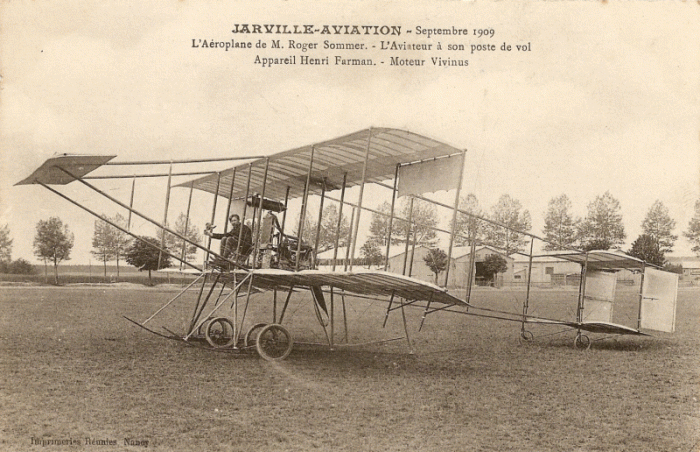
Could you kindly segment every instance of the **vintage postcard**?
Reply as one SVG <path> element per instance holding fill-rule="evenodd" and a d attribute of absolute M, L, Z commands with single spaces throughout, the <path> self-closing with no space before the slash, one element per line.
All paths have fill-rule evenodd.
<path fill-rule="evenodd" d="M 698 450 L 700 425 L 697 286 L 700 208 L 700 7 L 697 2 L 559 1 L 299 1 L 0 2 L 0 249 L 4 272 L 35 274 L 2 279 L 0 353 L 0 448 L 10 450 L 193 450 L 623 450 Z M 269 271 L 296 271 L 369 257 L 372 244 L 388 271 L 390 258 L 415 246 L 440 249 L 447 255 L 447 270 L 434 269 L 427 259 L 409 273 L 416 285 L 397 276 L 299 279 L 268 275 L 270 315 L 277 321 L 287 295 L 296 302 L 295 283 L 311 289 L 308 313 L 314 327 L 291 328 L 298 342 L 333 342 L 341 330 L 361 343 L 374 341 L 389 317 L 402 345 L 353 352 L 295 351 L 283 363 L 202 351 L 157 339 L 121 317 L 133 314 L 141 321 L 206 269 L 210 254 L 229 258 L 225 271 L 268 266 Z M 639 305 L 629 311 L 630 326 L 595 330 L 579 355 L 545 333 L 543 345 L 518 345 L 530 313 L 575 329 L 580 346 L 584 298 L 604 304 L 603 323 L 616 323 L 626 308 L 585 292 L 585 272 L 542 264 L 541 280 L 533 280 L 533 255 L 550 252 L 551 212 L 558 201 L 579 229 L 563 249 L 596 246 L 638 256 L 655 212 L 669 222 L 658 267 L 679 271 L 668 328 L 655 339 L 642 338 L 644 300 L 651 299 L 640 272 L 626 278 L 591 275 L 589 291 L 598 283 Z M 160 227 L 195 228 L 202 242 L 183 254 L 158 290 L 127 278 L 149 267 L 100 253 L 99 216 L 111 219 L 129 234 L 167 244 Z M 504 203 L 515 210 L 514 230 L 528 233 L 513 246 L 478 236 L 479 244 L 507 258 L 504 270 L 473 272 L 476 234 L 456 239 L 457 200 L 460 207 L 499 224 Z M 418 192 L 439 205 L 434 234 L 412 239 L 377 235 L 376 217 L 410 205 L 403 199 Z M 359 319 L 353 328 L 330 320 L 332 298 L 320 286 L 392 295 L 388 306 L 350 309 Z M 436 313 L 422 326 L 432 301 L 469 305 L 472 287 L 487 300 L 480 306 L 513 323 Z M 303 235 L 290 245 L 288 263 L 260 243 L 265 209 L 286 221 L 286 236 Z M 346 196 L 349 242 L 320 244 L 324 208 L 338 209 Z M 41 227 L 56 224 L 72 238 L 68 255 L 56 261 L 42 249 Z M 612 207 L 616 229 L 603 239 L 583 236 L 599 205 Z M 251 227 L 250 256 L 231 258 L 223 242 L 227 232 Z M 426 309 L 407 315 L 391 309 L 394 295 L 427 303 Z M 193 301 L 185 310 L 197 313 L 185 327 L 187 341 L 210 322 Z M 229 323 L 241 340 L 249 326 L 242 308 Z M 463 280 L 448 261 L 467 255 Z M 638 336 L 601 340 L 594 334 L 631 332 Z M 405 171 L 401 186 L 395 185 L 401 166 L 427 163 Z M 549 311 L 527 303 L 540 297 Z M 218 287 L 205 279 L 200 292 Z M 53 165 L 70 160 L 70 172 Z M 240 280 L 229 287 L 239 299 Z M 572 259 L 577 269 L 589 261 Z M 571 301 L 570 311 L 556 304 Z"/>

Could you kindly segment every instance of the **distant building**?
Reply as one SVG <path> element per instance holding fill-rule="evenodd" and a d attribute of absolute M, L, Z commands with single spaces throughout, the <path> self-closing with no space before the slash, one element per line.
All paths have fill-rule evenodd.
<path fill-rule="evenodd" d="M 405 244 L 401 245 L 394 245 L 390 248 L 388 269 L 387 270 L 394 273 L 404 274 L 408 276 L 428 282 L 435 283 L 435 276 L 433 271 L 425 264 L 424 258 L 429 252 L 429 248 L 421 245 L 417 246 L 413 248 L 409 246 L 407 255 L 405 251 Z M 444 273 L 441 273 L 441 277 L 444 277 Z"/>
<path fill-rule="evenodd" d="M 700 258 L 692 256 L 686 256 L 678 257 L 674 256 L 672 257 L 668 257 L 668 262 L 674 265 L 682 265 L 682 277 L 689 279 L 693 279 L 700 278 Z"/>
<path fill-rule="evenodd" d="M 700 277 L 700 261 L 691 260 L 681 261 L 683 272 L 683 276 L 691 278 L 696 278 Z"/>
<path fill-rule="evenodd" d="M 322 269 L 331 270 L 335 264 L 336 271 L 341 271 L 346 267 L 346 263 L 349 268 L 351 262 L 353 267 L 368 267 L 367 260 L 359 255 L 360 254 L 358 249 L 355 250 L 355 258 L 353 259 L 346 258 L 349 253 L 348 247 L 339 247 L 336 254 L 335 249 L 327 250 L 317 254 L 316 259 L 317 266 Z M 381 267 L 383 270 L 383 262 Z"/>
<path fill-rule="evenodd" d="M 504 251 L 498 249 L 490 246 L 483 245 L 475 247 L 475 259 L 473 285 L 491 285 L 493 282 L 498 287 L 513 280 L 514 259 L 506 255 Z M 468 284 L 470 260 L 470 247 L 466 246 L 453 248 L 452 257 L 452 266 L 450 270 L 449 281 L 448 287 L 466 288 Z M 498 255 L 504 258 L 507 264 L 507 269 L 505 272 L 496 274 L 495 282 L 492 275 L 488 274 L 484 266 L 484 260 L 493 255 Z"/>
<path fill-rule="evenodd" d="M 552 256 L 544 256 L 540 255 L 532 259 L 532 269 L 530 275 L 530 281 L 534 284 L 559 284 L 564 285 L 577 284 L 580 279 L 581 265 L 564 259 Z M 518 282 L 527 283 L 528 279 L 529 257 L 520 255 L 516 255 L 514 263 L 513 278 L 513 282 Z"/>
<path fill-rule="evenodd" d="M 393 245 L 390 249 L 387 271 L 402 274 L 431 283 L 435 283 L 435 274 L 426 264 L 424 258 L 429 253 L 429 247 L 419 245 L 414 248 L 409 246 L 407 255 L 405 244 L 401 245 Z M 484 265 L 485 259 L 494 254 L 501 255 L 507 262 L 507 271 L 496 275 L 495 285 L 500 286 L 513 280 L 513 266 L 514 260 L 502 251 L 490 246 L 478 246 L 475 250 L 475 263 L 473 283 L 477 285 L 492 285 L 493 275 L 487 274 Z M 470 247 L 454 247 L 452 251 L 448 287 L 465 288 L 468 283 L 468 271 L 470 263 Z M 332 259 L 334 252 L 331 250 L 320 253 L 317 257 L 319 267 L 330 269 L 335 261 L 336 270 L 341 270 L 345 264 L 346 248 L 339 248 L 336 260 Z M 356 267 L 360 266 L 367 268 L 365 260 L 356 257 L 352 264 Z M 444 281 L 444 272 L 439 275 L 438 281 L 441 286 Z M 383 263 L 375 268 L 383 270 L 385 265 Z M 447 250 L 443 250 L 447 255 Z"/>

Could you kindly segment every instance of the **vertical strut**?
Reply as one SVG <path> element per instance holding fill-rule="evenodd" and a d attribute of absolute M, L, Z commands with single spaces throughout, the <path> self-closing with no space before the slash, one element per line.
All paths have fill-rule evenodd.
<path fill-rule="evenodd" d="M 408 276 L 411 277 L 412 276 L 412 272 L 415 254 L 415 249 L 417 240 L 417 236 L 416 231 L 414 231 L 413 236 L 413 238 L 411 248 L 411 258 L 408 272 Z M 437 280 L 436 283 L 437 285 Z"/>
<path fill-rule="evenodd" d="M 330 349 L 333 350 L 334 348 L 334 334 L 335 330 L 334 323 L 334 294 L 333 285 L 330 288 L 330 312 L 329 316 L 330 328 Z"/>
<path fill-rule="evenodd" d="M 288 203 L 290 188 L 290 186 L 287 186 L 286 189 L 285 197 L 285 201 L 284 206 L 285 204 L 285 209 L 283 213 L 281 228 L 283 232 L 285 229 L 286 220 L 288 207 Z"/>
<path fill-rule="evenodd" d="M 189 218 L 191 207 L 192 197 L 193 193 L 194 181 L 191 182 L 190 187 L 187 209 L 186 214 L 184 233 L 187 234 L 189 226 Z M 182 252 L 181 256 L 180 269 L 182 269 L 182 261 L 186 261 L 186 249 L 187 245 L 186 241 L 183 241 Z"/>
<path fill-rule="evenodd" d="M 405 332 L 410 354 L 414 354 L 414 351 L 411 342 L 409 334 L 403 301 L 401 303 L 401 309 L 404 328 Z"/>
<path fill-rule="evenodd" d="M 521 334 L 525 334 L 525 323 L 526 323 L 529 306 L 530 289 L 533 257 L 534 237 L 531 241 L 529 256 L 527 282 L 526 297 L 523 306 L 523 315 L 521 327 Z"/>
<path fill-rule="evenodd" d="M 394 184 L 392 192 L 392 198 L 390 212 L 388 229 L 387 236 L 386 253 L 385 260 L 384 271 L 388 270 L 389 259 L 389 255 L 390 249 L 394 215 L 395 209 L 395 205 L 397 190 L 398 178 L 400 165 L 398 163 L 395 169 Z"/>
<path fill-rule="evenodd" d="M 470 250 L 469 269 L 467 290 L 466 297 L 466 302 L 469 306 L 471 299 L 471 295 L 472 287 L 474 282 L 475 270 L 475 259 L 476 239 L 477 231 L 475 230 L 471 233 Z M 468 311 L 468 306 L 466 307 Z"/>
<path fill-rule="evenodd" d="M 403 266 L 402 275 L 406 275 L 407 265 L 408 252 L 409 248 L 412 229 L 412 222 L 414 198 L 412 197 L 410 198 L 409 215 L 407 226 L 406 241 Z"/>
<path fill-rule="evenodd" d="M 426 318 L 426 316 L 429 311 L 430 305 L 432 301 L 434 293 L 431 293 L 430 299 L 429 299 L 423 314 L 418 331 L 420 332 L 422 329 L 422 327 Z"/>
<path fill-rule="evenodd" d="M 243 231 L 243 227 L 245 224 L 247 212 L 248 199 L 250 194 L 250 187 L 252 175 L 252 169 L 253 167 L 251 162 L 248 169 L 248 175 L 244 205 L 243 210 L 243 215 L 241 219 L 241 224 L 239 227 L 239 235 L 237 240 L 236 251 L 236 256 L 238 256 L 240 244 L 242 237 Z"/>
<path fill-rule="evenodd" d="M 637 330 L 641 329 L 641 320 L 642 310 L 643 294 L 645 279 L 645 270 L 646 264 L 644 261 L 642 264 L 640 280 L 639 299 L 639 303 L 637 321 Z"/>
<path fill-rule="evenodd" d="M 340 202 L 338 215 L 338 219 L 336 229 L 333 259 L 332 264 L 332 271 L 335 271 L 339 244 L 341 227 L 342 223 L 342 216 L 344 203 L 344 199 L 347 179 L 347 172 L 345 172 L 343 176 L 343 182 L 341 192 Z"/>
<path fill-rule="evenodd" d="M 269 156 L 266 160 L 263 179 L 262 191 L 260 195 L 260 199 L 259 206 L 257 213 L 257 233 L 254 242 L 253 257 L 252 266 L 254 269 L 257 265 L 257 261 L 260 245 L 260 241 L 262 225 L 262 214 L 263 210 L 264 198 L 266 191 L 266 187 L 270 158 L 269 160 Z M 241 234 L 243 229 L 241 225 Z"/>
<path fill-rule="evenodd" d="M 360 186 L 360 191 L 358 197 L 357 213 L 353 230 L 351 237 L 350 264 L 350 269 L 352 270 L 353 263 L 357 241 L 357 237 L 363 200 L 363 196 L 366 179 L 367 168 L 371 146 L 372 128 L 369 128 L 368 139 L 362 173 L 362 180 Z"/>
<path fill-rule="evenodd" d="M 341 295 L 343 313 L 344 327 L 344 340 L 346 344 L 347 344 L 349 340 L 348 327 L 347 316 L 345 299 L 345 295 L 344 291 Z"/>
<path fill-rule="evenodd" d="M 316 235 L 314 247 L 314 255 L 318 255 L 318 250 L 320 238 L 321 224 L 322 220 L 323 208 L 324 204 L 326 187 L 325 178 L 323 179 L 321 189 L 322 189 L 320 201 L 319 211 L 316 229 Z"/>
<path fill-rule="evenodd" d="M 389 313 L 390 313 L 394 298 L 395 294 L 395 292 L 393 289 L 391 295 L 388 305 L 383 324 L 383 328 L 385 328 L 388 320 Z"/>
<path fill-rule="evenodd" d="M 586 252 L 585 260 L 581 272 L 581 278 L 580 282 L 578 303 L 577 308 L 576 321 L 580 324 L 583 320 L 584 301 L 586 285 L 587 267 L 589 254 Z M 578 332 L 579 336 L 581 331 L 579 328 Z"/>
<path fill-rule="evenodd" d="M 214 193 L 214 197 L 212 209 L 211 222 L 209 222 L 213 225 L 215 221 L 215 217 L 218 197 L 221 177 L 220 171 L 217 175 L 216 189 Z M 205 269 L 207 263 L 209 259 L 209 250 L 205 254 Z M 207 248 L 210 249 L 211 245 L 212 237 L 209 235 L 208 240 Z M 228 219 L 225 220 L 228 221 Z"/>
<path fill-rule="evenodd" d="M 357 208 L 353 207 L 351 215 L 350 227 L 348 233 L 348 245 L 346 248 L 344 267 L 344 271 L 347 271 L 350 265 L 349 266 L 350 254 L 350 243 L 352 240 L 352 226 L 354 223 L 356 209 Z"/>
<path fill-rule="evenodd" d="M 228 220 L 231 214 L 231 210 L 234 187 L 236 175 L 236 168 L 233 168 L 232 176 L 231 181 L 231 187 L 229 193 L 226 213 L 226 217 L 224 229 L 224 233 L 226 233 L 228 229 Z"/>
<path fill-rule="evenodd" d="M 447 287 L 451 263 L 452 251 L 454 242 L 454 238 L 456 230 L 456 222 L 459 205 L 459 198 L 463 181 L 466 150 L 463 150 L 460 171 L 459 182 L 456 190 L 453 214 L 452 217 L 452 224 L 447 256 L 447 265 L 445 273 L 444 287 Z"/>
<path fill-rule="evenodd" d="M 167 181 L 167 185 L 165 203 L 164 211 L 163 226 L 167 226 L 167 222 L 169 203 L 170 199 L 171 183 L 173 165 L 171 161 L 169 168 L 169 172 Z M 161 248 L 165 248 L 166 236 L 165 229 L 160 229 L 161 237 Z M 162 251 L 159 251 L 157 270 L 161 268 L 162 255 Z"/>
<path fill-rule="evenodd" d="M 306 208 L 310 186 L 311 173 L 313 168 L 314 155 L 315 151 L 315 146 L 311 146 L 311 154 L 308 173 L 304 192 L 302 200 L 302 206 L 300 214 L 298 232 L 298 237 L 297 250 L 295 262 L 295 271 L 299 271 L 300 258 L 302 241 L 303 233 L 303 224 L 305 219 L 306 213 Z"/>
<path fill-rule="evenodd" d="M 128 210 L 127 231 L 130 231 L 131 219 L 133 206 L 135 187 L 136 176 L 134 174 L 132 181 L 131 193 L 130 197 L 130 201 Z"/>
<path fill-rule="evenodd" d="M 281 311 L 279 322 L 277 323 L 281 324 L 283 320 L 285 314 L 292 294 L 293 293 L 294 285 L 291 285 L 283 306 L 282 313 Z"/>

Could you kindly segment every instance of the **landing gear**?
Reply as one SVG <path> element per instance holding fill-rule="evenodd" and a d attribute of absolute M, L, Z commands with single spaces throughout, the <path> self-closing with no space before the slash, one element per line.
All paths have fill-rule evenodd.
<path fill-rule="evenodd" d="M 285 359 L 291 351 L 293 346 L 293 340 L 291 335 L 285 328 L 278 324 L 270 324 L 263 327 L 257 337 L 256 344 L 256 348 L 260 356 L 264 359 L 270 361 L 279 361 Z"/>
<path fill-rule="evenodd" d="M 257 323 L 252 326 L 248 331 L 245 336 L 244 341 L 244 347 L 246 348 L 255 346 L 257 341 L 258 334 L 262 328 L 269 324 L 266 323 Z"/>
<path fill-rule="evenodd" d="M 205 332 L 205 336 L 208 343 L 214 348 L 224 348 L 229 347 L 235 344 L 237 338 L 235 332 L 235 328 L 233 322 L 229 319 L 225 317 L 219 317 L 211 320 L 206 327 Z"/>
<path fill-rule="evenodd" d="M 591 341 L 589 337 L 585 335 L 583 335 L 579 332 L 574 339 L 574 347 L 578 349 L 586 349 L 586 350 L 590 349 L 591 343 Z"/>
<path fill-rule="evenodd" d="M 521 344 L 524 343 L 528 343 L 533 341 L 534 340 L 534 336 L 532 332 L 526 330 L 522 330 L 518 339 Z"/>

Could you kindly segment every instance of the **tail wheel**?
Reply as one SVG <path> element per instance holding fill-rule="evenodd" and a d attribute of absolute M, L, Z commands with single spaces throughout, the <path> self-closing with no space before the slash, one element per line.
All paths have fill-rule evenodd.
<path fill-rule="evenodd" d="M 252 326 L 247 332 L 244 339 L 244 344 L 245 348 L 251 347 L 256 345 L 258 334 L 262 328 L 269 324 L 263 323 L 257 323 Z"/>
<path fill-rule="evenodd" d="M 526 330 L 522 330 L 520 334 L 519 341 L 521 343 L 526 343 L 531 342 L 534 340 L 534 336 L 532 332 Z"/>
<path fill-rule="evenodd" d="M 225 348 L 233 345 L 236 341 L 235 327 L 232 321 L 225 317 L 220 317 L 210 320 L 205 330 L 205 336 L 208 343 L 215 348 Z"/>
<path fill-rule="evenodd" d="M 293 340 L 291 335 L 285 328 L 278 324 L 270 324 L 263 327 L 257 337 L 256 344 L 256 348 L 260 356 L 264 359 L 270 361 L 279 361 L 285 359 L 291 351 L 293 346 Z"/>
<path fill-rule="evenodd" d="M 585 335 L 579 334 L 578 333 L 574 339 L 574 347 L 578 349 L 586 349 L 586 350 L 590 349 L 591 343 L 591 341 L 589 337 Z"/>

